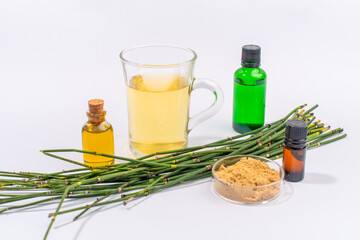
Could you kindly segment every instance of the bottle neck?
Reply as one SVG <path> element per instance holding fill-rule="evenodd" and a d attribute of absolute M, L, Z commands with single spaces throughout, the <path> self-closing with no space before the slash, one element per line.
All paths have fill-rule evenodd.
<path fill-rule="evenodd" d="M 242 66 L 246 68 L 256 68 L 260 67 L 260 63 L 247 63 L 242 61 L 241 63 L 241 67 Z"/>
<path fill-rule="evenodd" d="M 103 113 L 96 114 L 88 112 L 87 111 L 88 121 L 89 124 L 98 125 L 105 121 L 105 119 L 106 111 L 101 112 Z"/>
<path fill-rule="evenodd" d="M 285 138 L 284 141 L 286 147 L 293 149 L 302 149 L 306 147 L 307 145 L 307 140 L 305 139 L 297 140 L 299 139 L 294 140 L 294 139 Z"/>

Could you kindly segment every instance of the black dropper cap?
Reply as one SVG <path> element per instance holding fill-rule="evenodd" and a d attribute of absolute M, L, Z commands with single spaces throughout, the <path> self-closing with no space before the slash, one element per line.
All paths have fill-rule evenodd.
<path fill-rule="evenodd" d="M 255 45 L 244 45 L 242 48 L 242 58 L 241 65 L 245 67 L 252 68 L 259 67 L 260 65 L 261 49 L 259 46 Z"/>
<path fill-rule="evenodd" d="M 285 144 L 289 144 L 293 147 L 302 147 L 306 145 L 307 137 L 307 125 L 305 121 L 299 120 L 289 120 L 286 125 L 285 134 Z"/>

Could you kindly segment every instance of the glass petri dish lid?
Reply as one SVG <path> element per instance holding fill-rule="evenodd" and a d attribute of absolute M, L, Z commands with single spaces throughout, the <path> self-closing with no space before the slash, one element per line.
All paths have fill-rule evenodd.
<path fill-rule="evenodd" d="M 223 199 L 233 203 L 242 204 L 257 204 L 266 203 L 274 199 L 279 196 L 283 186 L 284 172 L 283 168 L 277 163 L 267 158 L 262 157 L 253 155 L 233 155 L 235 156 L 226 157 L 222 159 L 215 163 L 212 169 L 213 188 L 216 194 Z M 276 170 L 280 174 L 280 179 L 272 183 L 266 185 L 254 186 L 247 186 L 230 183 L 224 180 L 219 178 L 215 173 L 222 165 L 229 166 L 233 165 L 245 158 L 249 157 L 264 162 L 272 169 Z"/>

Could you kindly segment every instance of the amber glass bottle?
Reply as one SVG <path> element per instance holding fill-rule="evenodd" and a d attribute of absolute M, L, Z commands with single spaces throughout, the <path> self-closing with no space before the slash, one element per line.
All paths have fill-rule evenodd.
<path fill-rule="evenodd" d="M 305 162 L 306 153 L 307 131 L 307 125 L 304 121 L 300 120 L 289 120 L 286 125 L 285 136 L 285 146 L 283 149 L 283 167 L 285 171 L 285 180 L 292 182 L 297 182 L 303 180 L 304 176 Z"/>
<path fill-rule="evenodd" d="M 94 151 L 111 155 L 114 155 L 114 144 L 113 129 L 110 123 L 105 120 L 106 111 L 103 110 L 104 101 L 100 99 L 93 99 L 88 102 L 89 104 L 89 112 L 87 112 L 88 120 L 83 126 L 82 131 L 82 136 L 83 150 L 90 151 Z M 89 166 L 94 167 L 110 165 L 114 163 L 114 159 L 109 158 L 105 157 L 88 154 L 84 154 L 84 163 Z"/>

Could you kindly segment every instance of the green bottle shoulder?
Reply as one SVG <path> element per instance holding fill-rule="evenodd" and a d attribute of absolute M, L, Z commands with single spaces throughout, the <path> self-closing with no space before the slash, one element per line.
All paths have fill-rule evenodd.
<path fill-rule="evenodd" d="M 263 69 L 259 68 L 250 68 L 242 67 L 238 69 L 237 69 L 234 74 L 234 79 L 239 79 L 251 81 L 263 80 L 267 77 L 266 73 Z"/>

